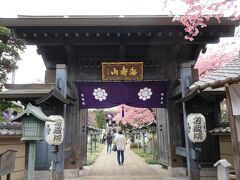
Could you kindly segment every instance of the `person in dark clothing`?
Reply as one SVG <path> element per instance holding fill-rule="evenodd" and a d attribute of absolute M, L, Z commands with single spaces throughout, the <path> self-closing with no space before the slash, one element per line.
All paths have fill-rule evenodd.
<path fill-rule="evenodd" d="M 107 139 L 107 153 L 111 153 L 112 147 L 112 142 L 113 138 L 112 137 L 111 132 L 110 130 L 107 134 L 106 141 Z"/>
<path fill-rule="evenodd" d="M 104 144 L 106 140 L 106 135 L 105 134 L 103 135 L 102 144 Z"/>

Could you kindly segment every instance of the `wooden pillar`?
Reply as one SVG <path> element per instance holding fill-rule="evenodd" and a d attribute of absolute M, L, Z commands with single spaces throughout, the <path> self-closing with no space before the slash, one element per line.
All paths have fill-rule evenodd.
<path fill-rule="evenodd" d="M 84 109 L 81 109 L 80 112 L 80 140 L 79 159 L 80 159 L 79 162 L 79 167 L 81 170 L 86 163 L 87 159 L 87 126 L 88 114 L 88 110 Z"/>
<path fill-rule="evenodd" d="M 55 163 L 54 167 L 55 167 L 52 175 L 52 179 L 55 180 L 63 180 L 64 178 L 64 147 L 66 136 L 65 130 L 64 135 L 65 134 L 64 140 L 62 144 L 58 146 L 57 150 L 59 151 L 57 152 L 56 153 L 56 158 L 54 163 Z M 56 87 L 60 92 L 62 96 L 66 98 L 67 90 L 67 68 L 65 64 L 57 64 L 56 67 Z M 66 120 L 66 105 L 64 105 L 62 114 L 61 114 L 64 118 L 65 122 Z M 66 121 L 65 123 L 65 127 L 67 125 Z M 64 128 L 65 129 L 66 131 L 66 128 Z"/>
<path fill-rule="evenodd" d="M 238 137 L 236 125 L 236 118 L 233 114 L 231 102 L 231 98 L 230 96 L 228 84 L 226 87 L 225 85 L 226 95 L 227 103 L 229 119 L 231 131 L 231 136 L 233 149 L 233 153 L 235 168 L 235 172 L 238 180 L 240 179 L 240 143 Z M 240 122 L 240 119 L 238 119 L 239 120 Z"/>
<path fill-rule="evenodd" d="M 68 119 L 69 119 L 67 128 L 68 132 L 67 141 L 65 144 L 65 148 L 69 149 L 71 153 L 68 153 L 69 157 L 65 157 L 65 162 L 64 166 L 65 170 L 69 168 L 68 172 L 75 177 L 79 175 L 79 151 L 81 150 L 79 142 L 80 142 L 80 135 L 79 133 L 80 129 L 79 108 L 78 91 L 73 82 L 77 76 L 77 73 L 79 73 L 79 63 L 77 53 L 74 46 L 69 44 L 65 44 L 64 47 L 66 54 L 66 60 L 69 74 L 67 75 L 67 79 L 69 83 L 68 86 L 68 94 L 72 96 L 71 97 L 76 99 L 74 106 L 69 106 L 67 107 L 67 111 Z"/>
<path fill-rule="evenodd" d="M 157 132 L 158 157 L 158 159 L 159 163 L 167 167 L 168 166 L 170 165 L 171 167 L 171 164 L 169 164 L 169 158 L 171 162 L 171 153 L 169 153 L 169 132 L 170 130 L 168 126 L 168 112 L 166 108 L 157 108 L 156 128 Z"/>
<path fill-rule="evenodd" d="M 185 149 L 187 161 L 188 177 L 189 180 L 200 180 L 200 166 L 199 168 L 198 158 L 197 160 L 193 160 L 193 159 L 191 156 L 192 153 L 189 152 L 194 151 L 193 147 L 193 143 L 189 141 L 188 135 L 187 118 L 187 111 L 186 107 L 185 102 L 182 103 L 183 113 L 184 124 L 185 142 Z M 181 83 L 182 97 L 185 97 L 187 90 L 188 87 L 192 84 L 193 80 L 193 73 L 192 75 L 193 66 L 192 64 L 184 63 L 186 64 L 182 64 L 181 71 Z"/>
<path fill-rule="evenodd" d="M 83 141 L 84 145 L 83 143 L 84 151 L 84 164 L 85 162 L 84 166 L 86 164 L 87 160 L 87 131 L 88 117 L 88 110 L 85 109 L 84 112 L 84 123 L 83 132 L 84 130 L 83 135 Z"/>
<path fill-rule="evenodd" d="M 84 146 L 83 148 L 84 141 L 83 137 L 84 131 L 84 110 L 79 110 L 79 115 L 80 113 L 79 119 L 80 123 L 79 132 L 80 138 L 78 143 L 79 143 L 79 167 L 81 169 L 83 169 L 84 163 L 84 148 L 83 150 Z"/>
<path fill-rule="evenodd" d="M 156 133 L 152 132 L 152 149 L 153 159 L 155 159 L 155 151 L 154 140 L 154 136 L 155 134 Z"/>

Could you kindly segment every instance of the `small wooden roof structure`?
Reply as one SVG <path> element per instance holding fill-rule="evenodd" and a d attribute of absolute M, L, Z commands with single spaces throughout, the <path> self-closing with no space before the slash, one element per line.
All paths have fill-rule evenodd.
<path fill-rule="evenodd" d="M 225 87 L 226 96 L 228 108 L 230 123 L 230 129 L 233 146 L 234 154 L 235 170 L 237 178 L 238 180 L 240 177 L 240 148 L 238 136 L 238 131 L 240 131 L 237 121 L 240 121 L 233 114 L 232 99 L 229 91 L 229 87 L 231 84 L 238 83 L 240 82 L 240 58 L 238 58 L 234 60 L 226 64 L 226 65 L 207 75 L 201 80 L 196 82 L 191 86 L 189 88 L 189 92 L 185 97 L 185 98 L 191 94 L 202 91 L 207 88 Z M 239 101 L 240 101 L 240 98 L 234 100 Z"/>
<path fill-rule="evenodd" d="M 44 104 L 52 105 L 63 104 L 67 104 L 71 105 L 74 103 L 72 99 L 68 98 L 64 98 L 61 94 L 58 89 L 55 88 L 55 84 L 7 84 L 4 86 L 8 89 L 6 91 L 0 92 L 0 99 L 9 100 L 19 100 L 25 103 L 29 102 L 33 103 L 37 105 Z"/>

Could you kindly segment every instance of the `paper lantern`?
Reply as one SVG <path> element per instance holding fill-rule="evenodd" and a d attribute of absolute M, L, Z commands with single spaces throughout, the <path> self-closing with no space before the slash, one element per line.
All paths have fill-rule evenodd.
<path fill-rule="evenodd" d="M 63 142 L 64 138 L 64 120 L 62 116 L 56 115 L 52 115 L 48 117 L 53 120 L 55 121 L 53 122 L 46 122 L 45 125 L 45 138 L 46 142 L 50 145 L 59 145 Z"/>
<path fill-rule="evenodd" d="M 193 114 L 189 114 L 187 118 L 188 130 L 188 136 L 191 142 L 195 143 L 198 142 L 203 142 L 206 138 L 206 122 L 205 118 L 202 114 L 198 113 L 191 113 Z"/>

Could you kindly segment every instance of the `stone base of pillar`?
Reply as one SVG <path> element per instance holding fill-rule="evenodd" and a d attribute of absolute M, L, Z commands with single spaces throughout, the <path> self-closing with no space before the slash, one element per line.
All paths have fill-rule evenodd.
<path fill-rule="evenodd" d="M 168 167 L 168 172 L 169 176 L 176 177 L 182 176 L 186 176 L 186 168 L 182 167 Z"/>
<path fill-rule="evenodd" d="M 79 169 L 65 169 L 64 172 L 64 177 L 67 178 L 72 178 L 79 177 Z"/>

